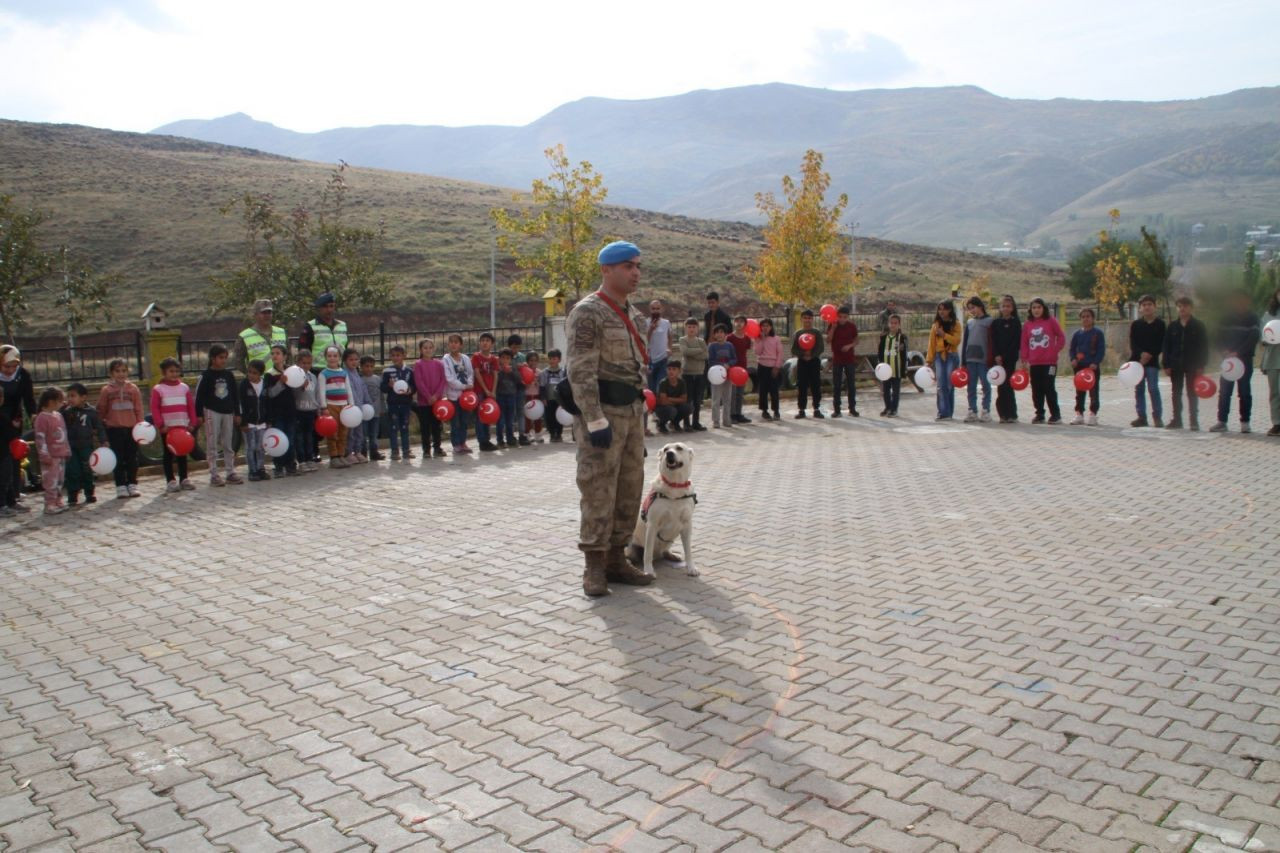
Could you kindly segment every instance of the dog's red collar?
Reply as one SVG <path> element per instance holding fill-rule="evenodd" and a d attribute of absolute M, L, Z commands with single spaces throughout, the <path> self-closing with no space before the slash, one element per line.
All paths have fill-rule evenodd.
<path fill-rule="evenodd" d="M 686 481 L 678 483 L 668 480 L 664 475 L 660 475 L 662 482 L 667 486 L 671 488 L 680 489 L 689 488 L 691 484 L 690 481 Z"/>

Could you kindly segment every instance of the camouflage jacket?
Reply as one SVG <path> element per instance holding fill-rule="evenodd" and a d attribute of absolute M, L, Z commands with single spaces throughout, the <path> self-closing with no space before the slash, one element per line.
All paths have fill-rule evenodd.
<path fill-rule="evenodd" d="M 578 302 L 570 313 L 567 323 L 567 371 L 575 402 L 588 425 L 597 424 L 606 419 L 600 400 L 598 381 L 610 381 L 626 384 L 638 390 L 644 388 L 648 364 L 619 315 L 594 291 Z M 628 302 L 622 306 L 637 327 L 648 320 Z M 644 405 L 642 401 L 632 405 L 638 414 Z"/>

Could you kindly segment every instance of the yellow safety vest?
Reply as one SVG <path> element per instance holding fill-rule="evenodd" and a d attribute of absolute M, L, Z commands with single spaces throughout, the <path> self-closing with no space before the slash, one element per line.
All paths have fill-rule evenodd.
<path fill-rule="evenodd" d="M 270 352 L 272 345 L 287 346 L 287 335 L 284 327 L 272 326 L 270 340 L 266 339 L 255 327 L 249 327 L 242 331 L 239 336 L 245 346 L 247 354 L 247 361 L 256 360 L 262 360 L 266 365 L 271 363 Z"/>
<path fill-rule="evenodd" d="M 313 355 L 316 363 L 323 364 L 323 355 L 326 348 L 331 345 L 336 345 L 341 350 L 345 350 L 347 346 L 347 327 L 344 321 L 337 321 L 332 329 L 314 319 L 307 323 L 312 328 L 314 336 L 312 347 Z"/>

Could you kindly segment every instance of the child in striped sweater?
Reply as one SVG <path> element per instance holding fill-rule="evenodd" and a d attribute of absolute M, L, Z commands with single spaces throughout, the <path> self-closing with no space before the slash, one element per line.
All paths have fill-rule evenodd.
<path fill-rule="evenodd" d="M 183 380 L 180 363 L 175 358 L 165 358 L 160 365 L 163 380 L 151 389 L 150 404 L 154 426 L 159 434 L 163 448 L 162 466 L 167 483 L 165 492 L 174 493 L 180 490 L 194 490 L 196 486 L 188 479 L 188 460 L 186 455 L 175 457 L 164 438 L 169 430 L 177 428 L 193 430 L 199 426 L 200 420 L 196 415 L 194 394 Z M 178 474 L 175 478 L 175 460 Z"/>
<path fill-rule="evenodd" d="M 345 459 L 348 428 L 342 424 L 340 415 L 343 408 L 353 404 L 349 375 L 342 365 L 342 352 L 336 345 L 330 345 L 323 351 L 326 364 L 316 377 L 316 400 L 321 411 L 333 417 L 338 423 L 337 432 L 327 439 L 331 468 L 347 468 L 350 463 Z"/>

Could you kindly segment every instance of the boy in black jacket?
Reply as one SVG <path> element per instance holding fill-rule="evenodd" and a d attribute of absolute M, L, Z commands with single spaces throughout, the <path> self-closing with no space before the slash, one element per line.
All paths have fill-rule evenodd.
<path fill-rule="evenodd" d="M 259 358 L 247 362 L 246 377 L 239 386 L 240 427 L 244 435 L 244 445 L 249 481 L 271 480 L 265 469 L 264 435 L 269 425 L 267 387 L 264 379 L 265 365 Z"/>
<path fill-rule="evenodd" d="M 1217 334 L 1217 344 L 1224 357 L 1238 358 L 1245 366 L 1244 374 L 1239 380 L 1233 381 L 1224 378 L 1220 380 L 1217 421 L 1210 431 L 1215 432 L 1226 432 L 1233 390 L 1238 393 L 1240 429 L 1241 433 L 1251 433 L 1250 423 L 1252 406 L 1251 383 L 1254 368 L 1253 360 L 1261 335 L 1258 315 L 1251 310 L 1251 298 L 1247 292 L 1241 291 L 1232 295 L 1230 310 L 1223 318 Z"/>
<path fill-rule="evenodd" d="M 235 470 L 234 434 L 240 420 L 240 407 L 235 374 L 225 366 L 230 352 L 223 344 L 213 344 L 209 351 L 209 366 L 201 375 L 195 391 L 195 407 L 197 416 L 206 426 L 206 451 L 211 485 L 240 484 L 245 482 Z M 225 481 L 218 473 L 219 451 L 226 471 Z"/>
<path fill-rule="evenodd" d="M 1185 383 L 1188 405 L 1188 428 L 1193 431 L 1198 431 L 1198 398 L 1193 391 L 1196 377 L 1203 373 L 1208 361 L 1208 334 L 1204 323 L 1192 315 L 1193 302 L 1190 297 L 1182 296 L 1176 300 L 1178 318 L 1166 328 L 1163 346 L 1163 362 L 1166 373 L 1172 380 L 1172 394 L 1173 416 L 1166 428 L 1181 429 L 1181 395 Z"/>
<path fill-rule="evenodd" d="M 1138 300 L 1140 316 L 1132 322 L 1129 330 L 1130 356 L 1129 360 L 1140 364 L 1144 372 L 1143 377 L 1135 387 L 1136 418 L 1131 422 L 1131 427 L 1145 427 L 1150 424 L 1158 428 L 1163 426 L 1162 400 L 1159 385 L 1160 358 L 1163 351 L 1166 328 L 1164 320 L 1156 315 L 1156 300 L 1152 295 L 1144 294 Z M 1152 421 L 1147 420 L 1147 398 L 1148 394 L 1150 398 Z"/>
<path fill-rule="evenodd" d="M 96 503 L 94 474 L 90 466 L 90 458 L 96 448 L 108 446 L 106 429 L 95 408 L 89 404 L 87 388 L 81 383 L 74 383 L 66 388 L 67 403 L 62 412 L 66 426 L 71 455 L 67 461 L 65 476 L 69 505 L 77 505 L 80 490 L 84 492 L 86 504 Z"/>

